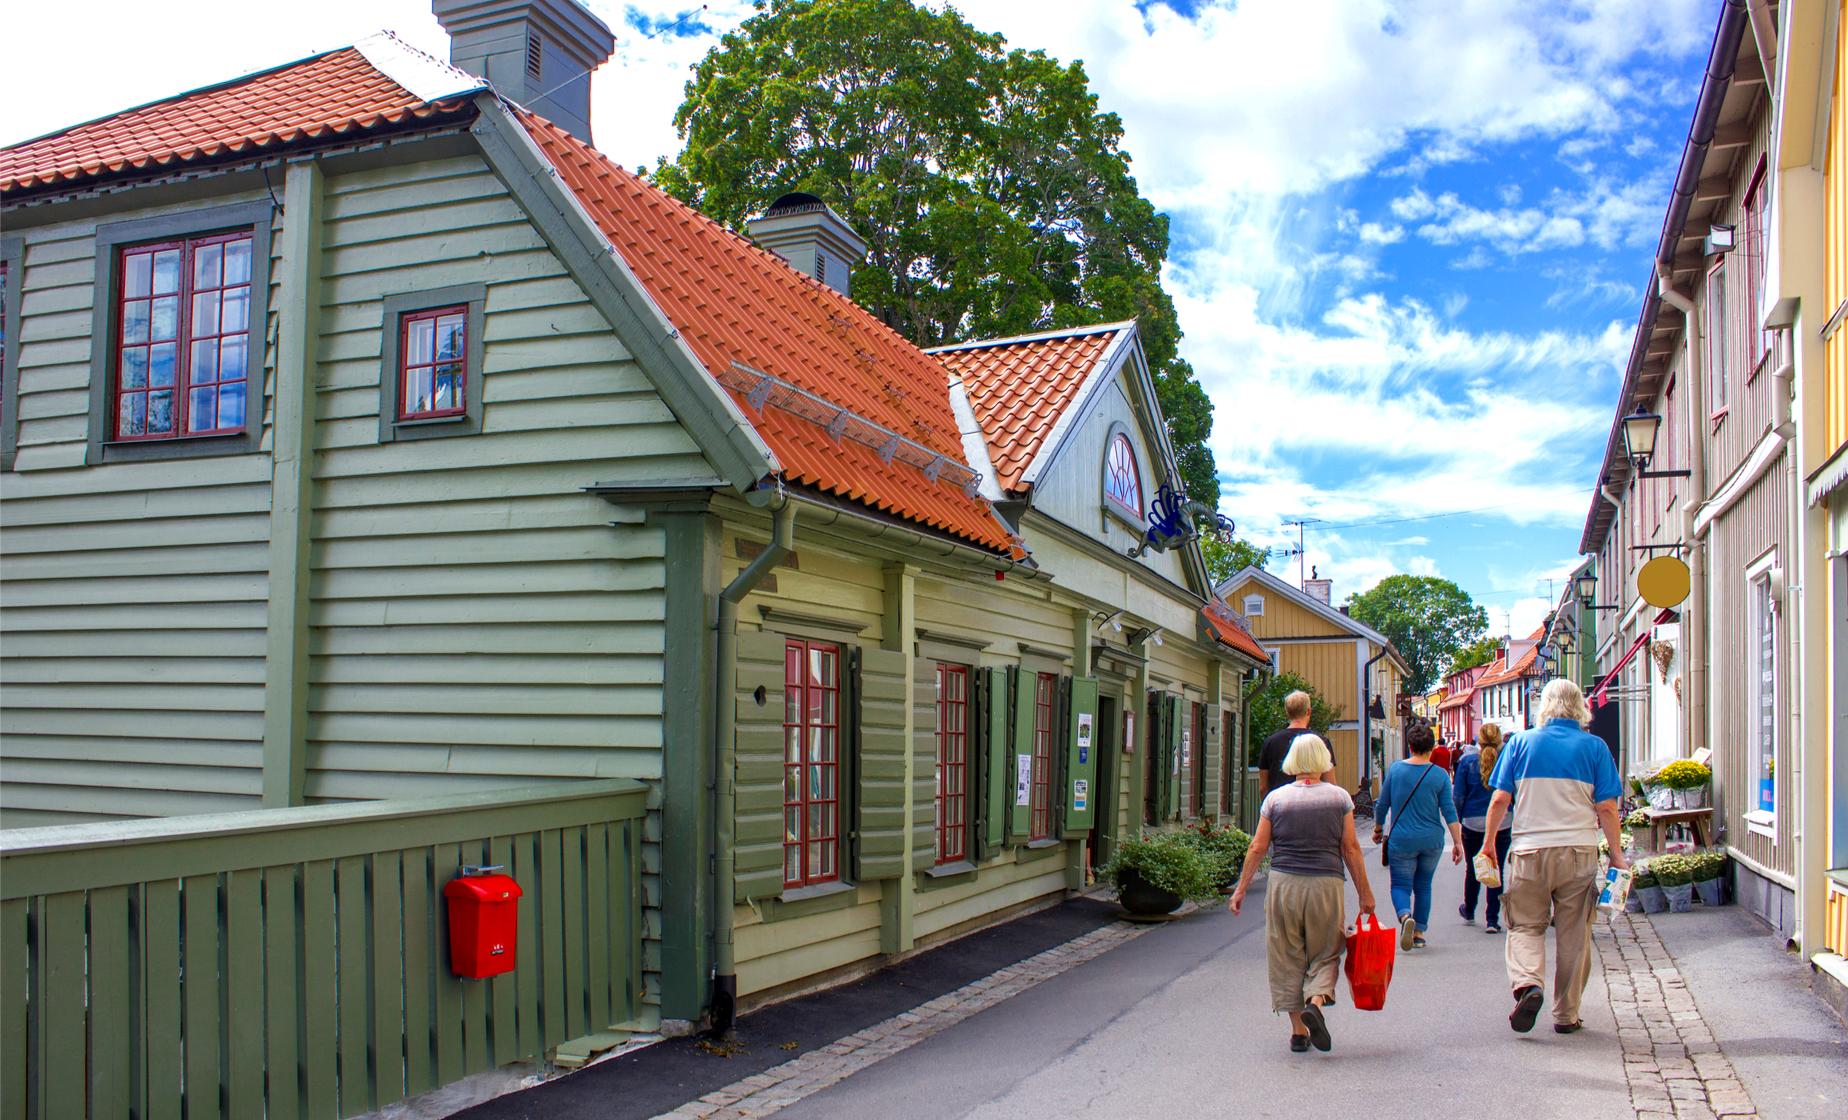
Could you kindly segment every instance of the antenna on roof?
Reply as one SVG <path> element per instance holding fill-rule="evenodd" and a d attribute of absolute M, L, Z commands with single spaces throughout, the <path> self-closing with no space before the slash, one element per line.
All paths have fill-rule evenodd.
<path fill-rule="evenodd" d="M 1322 523 L 1322 519 L 1304 517 L 1282 522 L 1285 527 L 1293 526 L 1297 527 L 1299 539 L 1296 554 L 1299 560 L 1299 588 L 1306 591 L 1307 577 L 1304 571 L 1305 563 L 1306 547 L 1304 529 L 1306 525 Z"/>

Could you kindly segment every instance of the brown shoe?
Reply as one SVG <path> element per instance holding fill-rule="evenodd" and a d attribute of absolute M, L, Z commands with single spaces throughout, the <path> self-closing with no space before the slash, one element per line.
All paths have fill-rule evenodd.
<path fill-rule="evenodd" d="M 1583 1023 L 1580 1021 L 1574 1021 L 1569 1023 L 1556 1023 L 1554 1026 L 1555 1033 L 1563 1035 L 1575 1033 L 1583 1029 Z"/>
<path fill-rule="evenodd" d="M 1509 1022 L 1514 1031 L 1521 1033 L 1531 1032 L 1545 999 L 1542 990 L 1536 986 L 1528 986 L 1519 990 L 1515 995 L 1515 1006 L 1509 1017 Z"/>

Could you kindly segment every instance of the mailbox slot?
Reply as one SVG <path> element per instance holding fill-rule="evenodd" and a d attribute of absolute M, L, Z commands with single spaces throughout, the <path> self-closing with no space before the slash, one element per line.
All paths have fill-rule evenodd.
<path fill-rule="evenodd" d="M 523 893 L 517 882 L 494 867 L 464 867 L 462 875 L 444 886 L 449 926 L 450 964 L 455 975 L 466 978 L 481 979 L 512 972 L 517 961 L 518 901 Z"/>

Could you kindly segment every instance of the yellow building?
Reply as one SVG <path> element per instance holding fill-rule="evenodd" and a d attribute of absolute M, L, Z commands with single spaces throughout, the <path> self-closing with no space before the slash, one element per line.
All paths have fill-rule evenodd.
<path fill-rule="evenodd" d="M 1372 785 L 1386 762 L 1400 757 L 1403 731 L 1397 700 L 1410 666 L 1386 637 L 1331 605 L 1331 581 L 1311 578 L 1305 591 L 1257 567 L 1247 567 L 1218 586 L 1217 593 L 1242 614 L 1278 672 L 1292 672 L 1310 682 L 1326 701 L 1340 709 L 1329 736 L 1337 767 L 1337 784 L 1349 790 Z M 1371 750 L 1363 757 L 1362 743 L 1371 743 Z"/>

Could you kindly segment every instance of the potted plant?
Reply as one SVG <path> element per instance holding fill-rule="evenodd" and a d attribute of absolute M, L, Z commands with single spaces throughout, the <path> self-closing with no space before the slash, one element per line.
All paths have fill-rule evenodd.
<path fill-rule="evenodd" d="M 1705 807 L 1707 800 L 1707 791 L 1712 779 L 1712 770 L 1704 764 L 1687 758 L 1669 763 L 1656 773 L 1654 779 L 1656 784 L 1671 791 L 1673 808 L 1696 808 Z"/>
<path fill-rule="evenodd" d="M 1650 864 L 1667 903 L 1669 911 L 1679 913 L 1688 911 L 1691 907 L 1693 895 L 1693 859 L 1681 854 L 1670 854 L 1652 860 Z"/>
<path fill-rule="evenodd" d="M 1650 821 L 1647 810 L 1639 807 L 1630 811 L 1623 819 L 1622 824 L 1625 829 L 1636 830 L 1650 827 Z"/>
<path fill-rule="evenodd" d="M 1233 888 L 1241 871 L 1244 858 L 1250 844 L 1250 835 L 1232 825 L 1219 826 L 1209 821 L 1203 820 L 1179 833 L 1191 843 L 1211 862 L 1215 881 L 1221 893 L 1229 893 Z"/>
<path fill-rule="evenodd" d="M 1122 844 L 1111 860 L 1100 871 L 1116 888 L 1119 902 L 1133 915 L 1156 916 L 1172 913 L 1185 901 L 1208 902 L 1219 898 L 1214 865 L 1189 838 L 1177 832 L 1151 833 Z"/>
<path fill-rule="evenodd" d="M 1710 849 L 1693 855 L 1692 882 L 1696 894 L 1704 905 L 1717 906 L 1723 904 L 1723 884 L 1728 858 L 1724 850 Z"/>
<path fill-rule="evenodd" d="M 1643 912 L 1652 914 L 1662 912 L 1667 909 L 1667 903 L 1654 869 L 1655 860 L 1638 863 L 1635 867 L 1632 882 L 1632 897 L 1638 901 Z"/>

